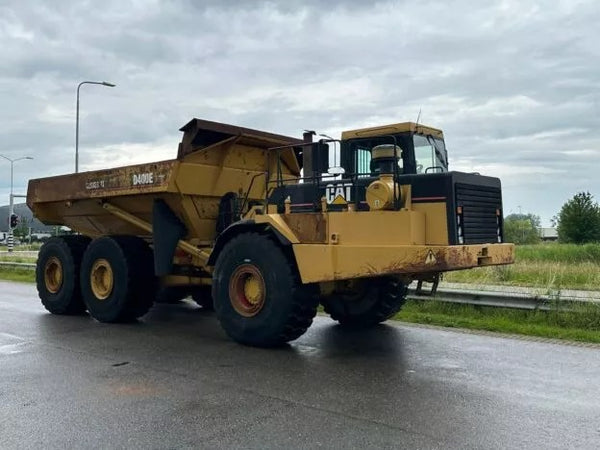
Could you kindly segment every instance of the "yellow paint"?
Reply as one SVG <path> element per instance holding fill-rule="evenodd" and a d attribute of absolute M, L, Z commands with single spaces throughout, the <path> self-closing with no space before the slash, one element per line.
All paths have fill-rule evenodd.
<path fill-rule="evenodd" d="M 393 177 L 389 176 L 382 176 L 380 179 L 373 182 L 366 188 L 366 200 L 371 210 L 376 211 L 384 210 L 393 208 L 394 204 L 394 196 L 396 195 L 401 201 L 401 192 L 398 184 L 393 182 Z"/>
<path fill-rule="evenodd" d="M 457 270 L 490 265 L 514 263 L 514 244 L 498 244 L 455 246 L 391 245 L 380 246 L 370 245 L 320 245 L 298 244 L 293 247 L 301 278 L 304 283 L 319 282 L 396 274 L 434 273 L 451 270 Z M 427 261 L 430 250 L 435 261 L 430 256 Z"/>
<path fill-rule="evenodd" d="M 398 245 L 402 244 L 411 245 L 425 244 L 425 216 L 421 212 L 400 210 L 402 211 L 380 211 L 348 213 L 332 212 L 327 214 L 328 234 L 336 233 L 341 246 L 357 244 L 372 245 Z"/>
<path fill-rule="evenodd" d="M 294 243 L 298 243 L 299 241 L 296 235 L 290 228 L 283 218 L 278 214 L 269 214 L 265 215 L 259 215 L 255 216 L 255 222 L 261 224 L 268 224 L 272 226 L 286 238 L 289 242 Z"/>
<path fill-rule="evenodd" d="M 59 291 L 62 286 L 63 280 L 63 269 L 61 261 L 57 257 L 53 256 L 47 260 L 44 266 L 44 280 L 46 289 L 51 293 L 55 294 Z"/>
<path fill-rule="evenodd" d="M 421 213 L 426 217 L 425 222 L 425 243 L 433 245 L 449 245 L 448 234 L 446 205 L 445 201 L 432 203 L 412 203 L 412 209 Z"/>
<path fill-rule="evenodd" d="M 197 266 L 202 277 L 172 276 L 161 278 L 165 285 L 190 285 L 209 284 L 212 268 L 206 265 L 216 237 L 216 224 L 221 196 L 231 192 L 242 198 L 249 190 L 248 201 L 263 202 L 277 175 L 277 152 L 268 148 L 290 144 L 299 145 L 297 140 L 280 136 L 242 132 L 202 148 L 203 142 L 212 142 L 213 135 L 202 136 L 201 131 L 184 135 L 179 159 L 30 181 L 28 203 L 38 218 L 49 224 L 63 224 L 92 237 L 118 234 L 135 235 L 152 240 L 152 210 L 155 199 L 163 199 L 186 226 L 188 233 L 177 245 L 190 256 L 177 260 Z M 241 215 L 274 229 L 292 243 L 303 282 L 323 282 L 387 274 L 404 274 L 408 277 L 421 272 L 430 273 L 494 264 L 511 263 L 514 257 L 514 247 L 505 245 L 449 246 L 446 205 L 444 201 L 426 203 L 412 202 L 410 185 L 397 186 L 390 177 L 383 176 L 368 187 L 365 197 L 371 211 L 352 211 L 354 205 L 348 205 L 348 211 L 328 211 L 325 196 L 321 201 L 322 215 L 291 214 L 291 204 L 286 209 L 287 215 L 278 214 L 276 205 L 268 205 L 264 211 L 247 206 Z M 410 132 L 444 138 L 441 130 L 409 122 L 342 132 L 342 140 Z M 286 184 L 298 184 L 299 168 L 293 149 L 281 149 L 280 175 Z M 109 295 L 112 269 L 104 264 L 95 268 L 95 290 L 101 295 Z M 46 285 L 58 290 L 62 279 L 62 269 L 52 262 L 45 274 Z M 243 290 L 249 300 L 257 298 L 256 285 L 249 278 Z M 391 211 L 395 192 L 401 192 L 401 211 Z M 390 157 L 390 146 L 377 149 L 373 157 Z M 347 204 L 343 196 L 336 196 L 332 203 L 338 205 Z"/>
<path fill-rule="evenodd" d="M 341 195 L 337 195 L 331 203 L 331 204 L 338 205 L 346 205 L 347 203 L 345 199 Z"/>
<path fill-rule="evenodd" d="M 253 276 L 248 276 L 244 283 L 244 294 L 249 303 L 255 305 L 259 303 L 264 294 L 261 281 L 257 278 Z"/>
<path fill-rule="evenodd" d="M 404 122 L 395 124 L 352 130 L 342 132 L 341 139 L 346 140 L 353 138 L 359 138 L 379 136 L 387 135 L 405 132 L 412 132 L 422 134 L 428 134 L 443 139 L 443 134 L 442 130 L 410 122 Z"/>
<path fill-rule="evenodd" d="M 111 295 L 114 285 L 114 279 L 112 267 L 108 260 L 101 258 L 93 262 L 93 264 L 90 273 L 90 287 L 95 297 L 99 300 L 105 300 Z"/>

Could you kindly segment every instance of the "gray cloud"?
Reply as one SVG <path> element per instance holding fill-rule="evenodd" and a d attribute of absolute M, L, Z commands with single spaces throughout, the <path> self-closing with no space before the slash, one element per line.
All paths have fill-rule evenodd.
<path fill-rule="evenodd" d="M 546 224 L 566 199 L 579 190 L 588 190 L 600 198 L 600 183 L 595 173 L 600 147 L 600 118 L 599 39 L 600 6 L 594 1 L 503 1 L 475 5 L 465 0 L 453 2 L 273 1 L 206 1 L 178 0 L 82 2 L 58 1 L 47 3 L 7 0 L 0 7 L 0 45 L 3 50 L 3 63 L 0 67 L 0 153 L 12 157 L 31 155 L 37 159 L 17 163 L 15 184 L 24 191 L 25 179 L 72 171 L 74 150 L 75 87 L 84 79 L 115 81 L 118 87 L 83 86 L 81 93 L 81 165 L 86 169 L 174 156 L 180 135 L 178 128 L 194 116 L 294 135 L 309 127 L 333 134 L 345 129 L 415 119 L 420 109 L 422 121 L 445 130 L 452 168 L 500 175 L 503 179 L 506 210 L 524 209 L 541 215 Z M 8 167 L 0 165 L 0 200 L 8 195 Z"/>

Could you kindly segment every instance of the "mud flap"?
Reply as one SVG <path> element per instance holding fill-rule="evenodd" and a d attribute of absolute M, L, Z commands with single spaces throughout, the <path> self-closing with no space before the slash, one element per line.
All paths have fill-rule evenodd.
<path fill-rule="evenodd" d="M 185 226 L 162 199 L 154 199 L 152 225 L 154 249 L 154 263 L 155 275 L 160 276 L 171 274 L 173 263 L 173 259 L 178 241 L 186 235 L 187 231 Z"/>

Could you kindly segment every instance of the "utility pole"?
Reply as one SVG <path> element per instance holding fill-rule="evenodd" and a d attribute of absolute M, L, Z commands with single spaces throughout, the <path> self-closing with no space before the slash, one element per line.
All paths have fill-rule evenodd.
<path fill-rule="evenodd" d="M 79 173 L 79 119 L 80 89 L 82 85 L 86 84 L 90 84 L 99 85 L 107 87 L 113 87 L 117 86 L 113 83 L 104 81 L 100 82 L 96 81 L 83 81 L 77 85 L 76 104 L 76 126 L 75 149 L 75 173 Z"/>
<path fill-rule="evenodd" d="M 31 160 L 34 158 L 27 156 L 14 159 L 9 158 L 3 155 L 0 155 L 3 158 L 7 160 L 11 163 L 10 188 L 9 206 L 8 229 L 8 235 L 7 240 L 8 252 L 12 252 L 14 244 L 13 237 L 13 225 L 12 220 L 14 213 L 14 197 L 27 197 L 23 195 L 15 195 L 13 192 L 13 185 L 14 163 L 21 160 Z"/>

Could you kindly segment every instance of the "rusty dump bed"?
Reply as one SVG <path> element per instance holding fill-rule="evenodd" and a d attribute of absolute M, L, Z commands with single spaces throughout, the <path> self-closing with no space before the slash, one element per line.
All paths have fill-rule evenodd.
<path fill-rule="evenodd" d="M 108 202 L 151 224 L 153 201 L 162 198 L 187 227 L 187 239 L 213 240 L 220 198 L 227 193 L 246 193 L 252 184 L 248 199 L 264 199 L 266 187 L 266 173 L 276 173 L 276 160 L 267 149 L 271 147 L 298 144 L 302 142 L 295 138 L 198 119 L 194 119 L 181 128 L 184 133 L 175 159 L 116 168 L 29 180 L 27 203 L 37 218 L 46 224 L 65 225 L 78 232 L 91 236 L 114 234 L 144 235 L 144 231 L 132 224 L 117 218 L 101 206 Z M 299 177 L 301 165 L 296 151 L 290 149 L 282 154 L 282 171 L 290 177 Z"/>

